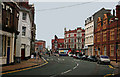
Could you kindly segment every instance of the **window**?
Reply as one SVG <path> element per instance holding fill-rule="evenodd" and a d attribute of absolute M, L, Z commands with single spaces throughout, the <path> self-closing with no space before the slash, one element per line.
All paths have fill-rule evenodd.
<path fill-rule="evenodd" d="M 103 46 L 103 50 L 102 55 L 105 55 L 106 57 L 106 46 Z"/>
<path fill-rule="evenodd" d="M 110 29 L 110 40 L 114 40 L 115 33 L 113 28 L 111 31 Z"/>
<path fill-rule="evenodd" d="M 71 42 L 74 43 L 74 38 L 71 38 Z"/>
<path fill-rule="evenodd" d="M 7 27 L 8 26 L 10 25 L 10 10 L 8 9 L 7 11 L 5 23 Z"/>
<path fill-rule="evenodd" d="M 0 35 L 0 56 L 2 56 L 3 47 L 3 43 L 2 38 L 3 40 L 2 35 Z"/>
<path fill-rule="evenodd" d="M 117 34 L 117 39 L 120 39 L 120 29 L 119 27 Z"/>
<path fill-rule="evenodd" d="M 110 56 L 114 56 L 114 44 L 111 44 L 110 47 Z"/>
<path fill-rule="evenodd" d="M 0 35 L 0 41 L 2 41 L 0 48 L 1 48 L 0 51 L 1 49 L 0 53 L 0 56 L 6 56 L 6 36 L 4 35 Z"/>
<path fill-rule="evenodd" d="M 23 26 L 22 29 L 22 36 L 25 36 L 26 32 L 26 27 Z"/>
<path fill-rule="evenodd" d="M 107 33 L 105 32 L 103 32 L 103 41 L 106 41 L 107 39 Z"/>
<path fill-rule="evenodd" d="M 27 13 L 23 13 L 22 19 L 25 20 L 26 20 Z"/>
<path fill-rule="evenodd" d="M 120 44 L 118 44 L 118 53 L 117 51 L 119 57 L 120 55 Z"/>
<path fill-rule="evenodd" d="M 97 42 L 100 42 L 100 33 L 98 33 L 97 36 Z"/>

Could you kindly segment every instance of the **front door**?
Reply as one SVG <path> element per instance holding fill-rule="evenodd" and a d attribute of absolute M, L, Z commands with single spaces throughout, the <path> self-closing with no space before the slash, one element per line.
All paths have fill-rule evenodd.
<path fill-rule="evenodd" d="M 7 64 L 9 64 L 10 54 L 10 47 L 7 47 Z"/>
<path fill-rule="evenodd" d="M 21 60 L 24 60 L 25 58 L 25 49 L 21 49 Z"/>

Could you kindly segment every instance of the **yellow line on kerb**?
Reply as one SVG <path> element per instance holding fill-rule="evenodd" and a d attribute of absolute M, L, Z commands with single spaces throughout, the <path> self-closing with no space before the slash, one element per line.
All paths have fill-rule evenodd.
<path fill-rule="evenodd" d="M 114 74 L 108 74 L 103 77 L 105 77 L 113 75 Z"/>
<path fill-rule="evenodd" d="M 110 65 L 108 65 L 109 67 L 113 69 L 114 67 Z"/>
<path fill-rule="evenodd" d="M 49 63 L 42 57 L 42 58 L 45 62 L 45 63 L 40 65 L 28 68 L 17 70 L 8 72 L 2 73 L 0 75 L 3 74 L 13 73 L 21 71 L 28 70 L 34 68 L 40 67 Z"/>

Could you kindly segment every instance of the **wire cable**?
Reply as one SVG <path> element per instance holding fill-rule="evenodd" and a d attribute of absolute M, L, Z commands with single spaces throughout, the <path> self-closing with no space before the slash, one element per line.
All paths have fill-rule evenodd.
<path fill-rule="evenodd" d="M 80 4 L 76 4 L 67 6 L 58 7 L 54 8 L 50 8 L 46 9 L 36 10 L 37 11 L 45 11 L 52 10 L 56 10 L 66 8 L 77 6 L 86 4 L 91 3 L 96 1 L 97 0 L 93 0 L 93 1 L 81 3 Z"/>

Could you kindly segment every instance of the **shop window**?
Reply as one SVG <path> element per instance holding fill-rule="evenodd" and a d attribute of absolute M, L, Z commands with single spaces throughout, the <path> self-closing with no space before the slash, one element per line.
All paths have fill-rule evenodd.
<path fill-rule="evenodd" d="M 1 40 L 0 49 L 0 56 L 6 56 L 6 43 L 7 45 L 6 41 L 7 37 L 4 35 L 0 35 L 0 42 Z"/>
<path fill-rule="evenodd" d="M 110 47 L 110 56 L 114 56 L 114 44 L 111 44 Z"/>
<path fill-rule="evenodd" d="M 8 37 L 8 44 L 7 42 L 8 45 L 6 46 L 10 46 L 10 37 Z"/>
<path fill-rule="evenodd" d="M 2 35 L 0 35 L 0 56 L 2 56 L 3 46 Z"/>

